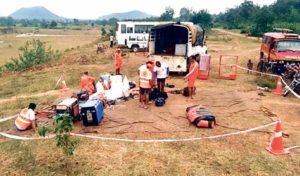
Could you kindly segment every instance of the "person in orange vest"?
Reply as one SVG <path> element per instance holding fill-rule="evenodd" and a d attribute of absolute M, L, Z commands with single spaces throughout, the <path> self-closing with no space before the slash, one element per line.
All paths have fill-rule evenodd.
<path fill-rule="evenodd" d="M 91 95 L 94 93 L 95 93 L 96 89 L 94 88 L 96 87 L 95 84 L 95 78 L 91 76 L 89 76 L 88 72 L 84 72 L 83 76 L 81 76 L 80 86 L 82 90 L 86 90 L 90 96 Z"/>
<path fill-rule="evenodd" d="M 35 132 L 36 130 L 36 119 L 34 109 L 35 111 L 36 105 L 37 104 L 31 103 L 30 103 L 28 107 L 21 110 L 20 114 L 18 116 L 15 121 L 15 125 L 18 131 L 24 131 L 32 128 Z"/>
<path fill-rule="evenodd" d="M 121 73 L 120 72 L 122 64 L 122 57 L 120 48 L 118 48 L 115 53 L 114 55 L 115 63 L 116 75 L 120 75 Z"/>
<path fill-rule="evenodd" d="M 187 80 L 187 85 L 189 92 L 189 99 L 193 99 L 193 95 L 195 95 L 195 82 L 197 78 L 199 70 L 199 65 L 196 60 L 196 56 L 191 56 L 190 59 L 189 73 L 184 77 L 184 80 Z"/>
<path fill-rule="evenodd" d="M 140 107 L 142 107 L 146 109 L 148 109 L 149 100 L 148 95 L 149 94 L 151 90 L 151 86 L 152 74 L 150 70 L 150 66 L 151 67 L 153 63 L 150 61 L 149 60 L 146 64 L 146 66 L 141 66 L 139 70 L 139 77 L 140 95 L 140 103 L 141 103 Z"/>

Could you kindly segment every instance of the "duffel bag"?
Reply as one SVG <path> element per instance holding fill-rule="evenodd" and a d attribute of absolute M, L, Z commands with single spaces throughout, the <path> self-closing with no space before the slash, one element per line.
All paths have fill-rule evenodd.
<path fill-rule="evenodd" d="M 190 122 L 191 123 L 198 127 L 209 128 L 214 128 L 214 127 L 216 124 L 215 116 L 212 115 L 208 110 L 204 108 L 200 105 L 195 105 L 190 107 L 189 106 L 186 110 L 187 114 L 187 117 Z"/>
<path fill-rule="evenodd" d="M 77 94 L 77 97 L 79 101 L 85 101 L 89 99 L 89 97 L 88 92 L 84 90 L 80 90 Z"/>
<path fill-rule="evenodd" d="M 206 128 L 214 128 L 214 127 L 216 123 L 215 117 L 214 116 L 206 115 L 205 116 L 201 116 L 196 119 L 193 124 L 197 126 L 197 127 Z"/>
<path fill-rule="evenodd" d="M 155 105 L 158 107 L 160 107 L 164 105 L 165 103 L 165 99 L 161 97 L 160 97 L 156 99 L 155 100 Z"/>

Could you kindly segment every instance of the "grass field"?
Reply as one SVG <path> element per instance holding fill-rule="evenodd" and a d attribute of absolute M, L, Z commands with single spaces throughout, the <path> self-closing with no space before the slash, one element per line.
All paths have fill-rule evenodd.
<path fill-rule="evenodd" d="M 292 150 L 290 155 L 280 156 L 273 156 L 264 149 L 269 143 L 270 137 L 273 132 L 273 126 L 260 131 L 226 138 L 174 143 L 130 143 L 77 138 L 81 142 L 74 155 L 67 159 L 55 145 L 55 140 L 33 141 L 18 141 L 0 137 L 0 175 L 171 175 L 273 175 L 300 175 L 300 150 Z M 217 117 L 218 126 L 213 130 L 195 128 L 189 125 L 184 116 L 184 109 L 191 103 L 186 103 L 184 98 L 180 96 L 170 96 L 165 108 L 160 109 L 152 106 L 149 111 L 144 111 L 137 108 L 137 100 L 131 100 L 118 109 L 105 111 L 104 121 L 100 127 L 105 133 L 94 134 L 102 136 L 139 139 L 185 138 L 206 136 L 233 132 L 257 126 L 271 122 L 270 118 L 280 118 L 283 122 L 283 132 L 290 136 L 284 140 L 286 146 L 300 145 L 299 100 L 291 96 L 286 98 L 268 93 L 263 97 L 257 96 L 256 85 L 256 75 L 249 76 L 243 71 L 239 71 L 238 79 L 234 81 L 216 79 L 218 59 L 220 55 L 239 55 L 239 64 L 245 66 L 249 58 L 256 64 L 259 51 L 259 40 L 214 30 L 209 34 L 207 44 L 212 57 L 211 76 L 208 81 L 197 81 L 197 95 L 194 103 L 206 105 Z M 82 37 L 75 39 L 78 43 L 70 47 L 70 42 L 53 39 L 48 39 L 54 48 L 64 50 L 73 46 L 75 49 L 66 53 L 63 58 L 56 63 L 52 63 L 37 70 L 31 70 L 20 73 L 10 73 L 1 77 L 0 98 L 0 117 L 13 115 L 31 101 L 49 103 L 61 96 L 61 94 L 52 94 L 27 98 L 17 98 L 23 95 L 33 95 L 53 90 L 56 81 L 63 72 L 65 76 L 67 85 L 74 90 L 79 89 L 79 78 L 84 70 L 88 70 L 95 77 L 104 72 L 113 72 L 113 60 L 111 56 L 114 50 L 108 49 L 105 54 L 96 55 L 93 43 L 98 31 L 69 31 L 67 35 L 75 33 Z M 130 79 L 135 80 L 137 67 L 147 59 L 140 53 L 124 59 L 124 67 L 123 71 Z M 126 129 L 121 127 L 110 132 L 106 125 L 111 123 L 110 119 L 129 122 L 135 119 L 153 121 L 152 125 L 140 124 L 133 125 Z M 183 86 L 182 78 L 178 76 L 171 76 L 168 81 L 178 87 Z M 13 120 L 0 124 L 1 132 L 13 128 Z M 270 117 L 260 110 L 263 106 L 275 115 Z M 25 38 L 20 41 L 12 37 L 15 43 L 25 42 Z M 0 52 L 14 53 L 12 49 L 1 51 Z M 160 129 L 153 130 L 153 126 Z M 29 134 L 34 137 L 38 134 Z M 75 47 L 81 43 L 80 48 Z M 82 63 L 83 59 L 88 61 Z M 159 120 L 165 122 L 160 124 Z"/>
<path fill-rule="evenodd" d="M 57 35 L 57 36 L 34 37 L 15 37 L 19 34 L 14 34 L 0 35 L 0 65 L 2 65 L 6 62 L 10 60 L 11 57 L 17 57 L 20 53 L 18 50 L 18 48 L 24 45 L 27 40 L 38 39 L 44 42 L 49 46 L 51 45 L 53 49 L 57 49 L 63 51 L 67 49 L 77 48 L 96 41 L 100 37 L 100 33 L 98 29 L 82 30 L 58 30 L 40 29 L 38 34 Z M 15 30 L 19 33 L 30 33 L 34 31 L 34 28 L 18 28 Z"/>

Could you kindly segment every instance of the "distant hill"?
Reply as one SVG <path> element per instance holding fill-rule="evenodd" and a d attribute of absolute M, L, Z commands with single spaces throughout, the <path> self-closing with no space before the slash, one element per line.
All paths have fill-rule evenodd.
<path fill-rule="evenodd" d="M 131 11 L 122 13 L 113 13 L 108 15 L 102 16 L 97 19 L 102 20 L 107 20 L 111 18 L 116 18 L 120 20 L 129 19 L 142 19 L 150 17 L 152 17 L 154 16 L 149 14 L 136 10 L 135 11 Z"/>
<path fill-rule="evenodd" d="M 48 20 L 53 20 L 57 21 L 64 20 L 64 18 L 57 15 L 53 13 L 47 9 L 43 7 L 39 6 L 35 7 L 25 8 L 22 8 L 9 15 L 11 17 L 15 19 L 31 19 Z"/>

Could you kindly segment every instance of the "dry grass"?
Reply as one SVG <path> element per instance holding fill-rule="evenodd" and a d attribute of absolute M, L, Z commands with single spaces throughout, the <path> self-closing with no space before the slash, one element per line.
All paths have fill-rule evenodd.
<path fill-rule="evenodd" d="M 39 34 L 58 35 L 65 35 L 63 36 L 40 37 L 29 37 L 17 38 L 16 36 L 17 34 L 0 35 L 0 41 L 3 41 L 3 43 L 0 43 L 0 65 L 2 65 L 9 61 L 11 57 L 16 57 L 20 54 L 18 48 L 24 45 L 28 40 L 32 40 L 33 38 L 38 39 L 46 43 L 47 47 L 51 45 L 53 49 L 57 49 L 63 51 L 67 49 L 75 49 L 91 43 L 98 40 L 99 36 L 99 29 L 83 30 L 58 30 L 40 29 Z M 20 33 L 25 33 L 32 32 L 35 30 L 32 28 L 22 28 L 20 29 L 15 29 Z"/>
<path fill-rule="evenodd" d="M 180 143 L 152 144 L 137 144 L 95 140 L 79 138 L 80 144 L 72 158 L 65 158 L 61 152 L 56 148 L 54 140 L 40 141 L 31 141 L 23 142 L 0 138 L 0 159 L 1 163 L 0 172 L 4 175 L 173 175 L 289 175 L 300 175 L 300 150 L 295 150 L 289 155 L 276 157 L 266 152 L 264 148 L 268 144 L 272 127 L 259 132 L 255 132 L 244 135 L 219 139 Z M 285 98 L 269 94 L 265 97 L 258 97 L 256 92 L 255 75 L 249 76 L 241 70 L 237 80 L 231 81 L 215 79 L 217 70 L 216 66 L 212 66 L 211 77 L 209 81 L 199 81 L 197 85 L 199 101 L 216 114 L 218 123 L 229 128 L 219 126 L 214 130 L 190 128 L 192 133 L 182 134 L 178 132 L 161 135 L 155 134 L 126 134 L 120 135 L 106 134 L 106 136 L 144 138 L 156 136 L 156 138 L 167 137 L 178 138 L 176 137 L 207 136 L 213 134 L 227 133 L 256 126 L 270 122 L 269 118 L 260 111 L 253 111 L 262 106 L 267 108 L 283 120 L 283 131 L 291 136 L 284 139 L 286 147 L 299 144 L 300 138 L 299 125 L 299 100 L 292 98 Z M 93 45 L 87 45 L 67 53 L 58 65 L 46 67 L 39 70 L 31 71 L 0 77 L 1 81 L 0 96 L 8 98 L 12 96 L 31 94 L 52 90 L 55 83 L 61 73 L 65 74 L 67 85 L 72 88 L 78 88 L 80 74 L 85 70 L 89 70 L 95 76 L 102 72 L 113 72 L 111 55 L 112 49 L 103 55 L 96 55 Z M 212 64 L 216 65 L 220 54 L 231 54 L 240 56 L 240 64 L 244 66 L 249 58 L 257 58 L 259 49 L 259 42 L 245 38 L 226 34 L 231 40 L 225 39 L 224 34 L 212 31 L 207 43 L 213 59 Z M 52 101 L 56 96 L 50 96 L 46 100 L 42 97 L 15 100 L 9 103 L 1 104 L 0 115 L 11 115 L 31 101 Z M 125 59 L 126 68 L 123 72 L 132 78 L 136 77 L 136 69 L 138 64 L 144 61 L 139 55 L 134 58 Z M 177 85 L 182 83 L 181 77 L 170 77 L 170 82 Z M 1 124 L 1 131 L 5 130 L 13 125 L 11 121 Z M 91 63 L 80 64 L 82 56 L 89 58 Z M 238 112 L 234 109 L 245 109 L 245 112 Z M 153 109 L 151 113 L 155 113 L 159 110 Z M 239 103 L 233 106 L 237 100 Z M 180 111 L 174 108 L 174 112 Z M 209 39 L 217 36 L 216 39 Z"/>

